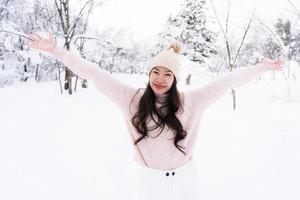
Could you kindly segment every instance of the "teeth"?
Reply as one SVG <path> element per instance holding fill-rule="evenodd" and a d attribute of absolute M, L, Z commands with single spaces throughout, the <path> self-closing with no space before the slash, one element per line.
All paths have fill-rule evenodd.
<path fill-rule="evenodd" d="M 166 86 L 162 86 L 155 84 L 154 84 L 156 87 L 160 89 L 165 87 Z"/>

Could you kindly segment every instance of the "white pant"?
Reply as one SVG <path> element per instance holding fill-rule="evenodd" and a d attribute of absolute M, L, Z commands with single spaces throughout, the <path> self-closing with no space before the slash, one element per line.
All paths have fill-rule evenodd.
<path fill-rule="evenodd" d="M 159 170 L 146 167 L 140 167 L 141 176 L 140 179 L 140 185 L 138 197 L 139 200 L 198 200 L 199 196 L 198 191 L 199 191 L 198 174 L 197 167 L 194 161 L 191 160 L 183 166 L 179 168 L 172 170 Z"/>

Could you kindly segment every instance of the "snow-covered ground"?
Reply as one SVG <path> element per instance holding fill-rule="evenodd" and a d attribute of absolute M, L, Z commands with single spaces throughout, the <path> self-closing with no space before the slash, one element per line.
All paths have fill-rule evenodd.
<path fill-rule="evenodd" d="M 104 96 L 91 85 L 86 89 L 80 89 L 71 96 L 67 94 L 61 95 L 58 82 L 33 83 L 29 82 L 0 89 L 0 200 L 7 200 L 95 200 L 103 199 L 112 200 L 119 199 L 126 200 L 133 199 L 138 187 L 138 167 L 133 160 L 133 151 L 121 112 Z M 299 97 L 300 89 L 296 84 L 290 84 L 292 101 L 288 101 L 287 88 L 284 81 L 254 81 L 249 84 L 237 89 L 237 110 L 233 112 L 231 98 L 229 94 L 207 109 L 203 117 L 194 156 L 199 167 L 201 200 L 281 200 L 285 199 L 294 200 L 300 200 L 300 125 L 299 121 L 300 111 Z M 135 78 L 121 76 L 126 81 L 135 80 L 142 85 L 144 78 L 140 77 Z"/>

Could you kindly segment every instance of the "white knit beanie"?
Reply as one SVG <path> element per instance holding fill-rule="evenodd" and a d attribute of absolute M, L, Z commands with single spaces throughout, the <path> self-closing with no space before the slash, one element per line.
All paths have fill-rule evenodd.
<path fill-rule="evenodd" d="M 179 58 L 180 53 L 181 53 L 183 48 L 183 44 L 181 42 L 177 41 L 174 41 L 170 43 L 164 50 L 154 57 L 150 63 L 149 69 L 148 71 L 150 76 L 150 74 L 152 69 L 157 66 L 165 67 L 172 71 L 177 81 L 179 81 L 180 77 L 180 68 L 181 64 Z"/>

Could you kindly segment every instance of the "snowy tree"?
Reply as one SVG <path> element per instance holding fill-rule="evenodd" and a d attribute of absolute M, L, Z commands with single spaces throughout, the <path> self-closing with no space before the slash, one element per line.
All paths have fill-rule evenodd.
<path fill-rule="evenodd" d="M 283 42 L 284 46 L 288 46 L 290 44 L 291 38 L 291 24 L 289 20 L 284 21 L 283 19 L 279 18 L 276 23 L 275 26 L 276 33 L 277 33 Z"/>
<path fill-rule="evenodd" d="M 292 51 L 291 53 L 294 60 L 300 65 L 300 31 L 299 29 L 297 33 L 296 31 L 296 33 L 292 35 L 291 44 L 291 49 L 292 47 L 291 51 Z"/>
<path fill-rule="evenodd" d="M 146 49 L 142 43 L 138 43 L 132 40 L 131 41 L 132 35 L 128 30 L 121 28 L 110 28 L 100 33 L 91 33 L 88 37 L 82 36 L 76 37 L 75 42 L 77 47 L 79 38 L 86 40 L 85 44 L 83 48 L 83 57 L 87 58 L 93 62 L 97 63 L 101 68 L 110 72 L 111 73 L 117 72 L 130 73 L 144 73 L 145 60 L 150 56 L 147 57 L 144 49 Z M 97 48 L 95 49 L 95 45 Z"/>
<path fill-rule="evenodd" d="M 281 47 L 272 37 L 268 37 L 266 41 L 264 42 L 263 47 L 263 56 L 266 57 L 273 59 L 278 60 L 282 57 L 283 53 L 283 49 Z"/>
<path fill-rule="evenodd" d="M 74 36 L 77 32 L 79 30 L 82 28 L 86 30 L 86 26 L 80 26 L 80 22 L 85 14 L 87 15 L 87 19 L 88 19 L 90 11 L 93 6 L 93 0 L 90 0 L 86 1 L 84 5 L 76 16 L 76 17 L 72 16 L 72 11 L 71 13 L 70 7 L 69 0 L 56 0 L 54 1 L 57 12 L 59 16 L 61 29 L 63 34 L 64 40 L 64 47 L 68 50 L 70 50 L 72 41 Z M 65 68 L 65 73 L 64 88 L 66 91 L 67 89 L 69 94 L 72 94 L 72 79 L 73 73 L 67 68 Z M 83 13 L 87 10 L 89 10 L 85 13 Z M 88 20 L 86 20 L 86 24 L 87 22 Z"/>
<path fill-rule="evenodd" d="M 24 53 L 25 49 L 25 44 L 23 38 L 22 40 L 23 35 L 21 34 L 28 26 L 28 15 L 22 16 L 22 14 L 30 12 L 30 2 L 24 0 L 21 5 L 19 1 L 13 0 L 8 0 L 0 2 L 3 6 L 0 10 L 0 43 L 2 47 L 1 49 L 0 58 L 2 60 L 2 75 L 0 78 L 0 85 L 3 86 L 8 84 L 12 84 L 13 82 L 18 80 L 22 80 L 26 81 L 29 76 L 29 68 L 28 64 L 30 64 Z M 20 13 L 21 9 L 24 13 Z"/>
<path fill-rule="evenodd" d="M 232 28 L 228 27 L 231 20 L 229 16 L 232 11 L 231 12 L 230 6 L 231 8 L 231 4 L 229 1 L 227 7 L 226 17 L 222 18 L 219 17 L 212 0 L 210 0 L 211 5 L 217 22 L 219 26 L 220 30 L 222 34 L 222 39 L 218 38 L 218 43 L 222 45 L 220 45 L 218 54 L 223 56 L 219 56 L 215 59 L 221 59 L 221 61 L 219 62 L 215 62 L 218 64 L 222 64 L 219 68 L 223 67 L 225 71 L 232 71 L 236 69 L 238 65 L 237 64 L 240 58 L 241 52 L 242 49 L 246 40 L 246 36 L 248 35 L 251 25 L 252 25 L 255 14 L 255 10 L 252 14 L 252 15 L 247 23 L 246 27 L 241 31 L 238 34 L 236 33 L 233 35 L 230 34 Z M 236 107 L 236 96 L 235 94 L 236 92 L 234 88 L 231 88 L 233 100 L 233 109 L 237 108 Z M 222 23 L 222 19 L 225 21 L 225 27 L 223 27 Z M 235 40 L 240 39 L 240 42 Z"/>
<path fill-rule="evenodd" d="M 214 32 L 210 31 L 207 25 L 206 15 L 207 9 L 205 0 L 185 0 L 179 13 L 174 16 L 170 16 L 168 20 L 166 30 L 160 34 L 163 40 L 169 41 L 175 39 L 183 42 L 185 46 L 184 50 L 183 55 L 187 56 L 190 60 L 199 63 L 204 63 L 207 58 L 211 57 L 211 55 L 216 54 L 216 48 L 214 43 L 215 41 L 216 35 Z"/>
<path fill-rule="evenodd" d="M 38 51 L 30 51 L 28 47 L 25 43 L 26 36 L 34 31 L 43 32 L 50 29 L 56 31 L 55 27 L 52 27 L 51 18 L 52 20 L 54 14 L 53 10 L 49 9 L 40 0 L 31 1 L 23 0 L 21 4 L 20 1 L 11 0 L 5 2 L 4 7 L 0 10 L 2 14 L 1 17 L 0 44 L 2 44 L 0 59 L 3 59 L 3 70 L 7 76 L 2 77 L 2 82 L 11 83 L 18 80 L 25 81 L 29 79 L 33 79 L 37 81 L 48 80 L 53 80 L 57 79 L 55 72 L 55 68 L 52 61 Z M 18 57 L 13 60 L 14 64 L 11 63 L 11 57 Z M 8 74 L 14 74 L 12 76 Z"/>

